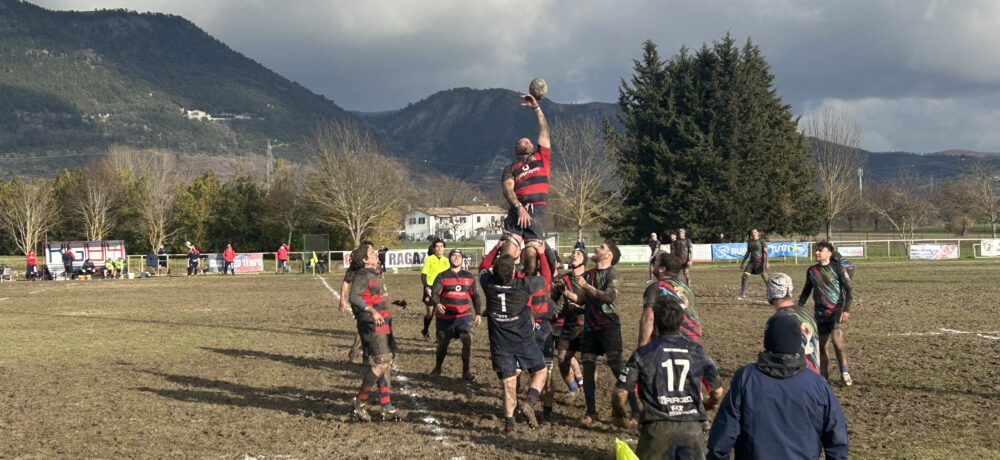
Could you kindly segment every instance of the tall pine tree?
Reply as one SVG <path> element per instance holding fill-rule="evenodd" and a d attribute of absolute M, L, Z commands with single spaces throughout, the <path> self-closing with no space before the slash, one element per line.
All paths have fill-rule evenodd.
<path fill-rule="evenodd" d="M 742 234 L 753 226 L 767 233 L 793 234 L 814 233 L 822 219 L 822 203 L 812 185 L 814 175 L 804 137 L 797 131 L 797 122 L 774 88 L 774 78 L 759 48 L 749 40 L 741 49 L 728 34 L 723 39 L 692 54 L 686 47 L 668 61 L 662 62 L 654 42 L 644 42 L 642 58 L 635 61 L 633 78 L 621 84 L 619 95 L 624 131 L 614 136 L 622 148 L 617 165 L 625 181 L 626 198 L 608 233 L 619 239 L 636 241 L 651 233 L 685 226 L 692 237 L 704 241 L 719 233 Z"/>

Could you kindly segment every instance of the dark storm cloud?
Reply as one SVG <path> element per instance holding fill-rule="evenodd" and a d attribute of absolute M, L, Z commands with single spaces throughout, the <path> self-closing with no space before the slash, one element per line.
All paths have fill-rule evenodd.
<path fill-rule="evenodd" d="M 854 0 L 834 2 L 785 0 L 561 1 L 388 1 L 150 0 L 40 0 L 41 5 L 56 9 L 122 8 L 173 13 L 188 18 L 235 49 L 352 110 L 382 110 L 398 108 L 443 89 L 458 87 L 522 89 L 534 75 L 548 79 L 554 99 L 561 102 L 615 101 L 620 78 L 627 78 L 644 39 L 653 39 L 666 57 L 676 52 L 683 43 L 695 48 L 729 32 L 741 43 L 751 36 L 769 58 L 781 94 L 797 113 L 806 115 L 824 105 L 839 105 L 858 119 L 864 129 L 863 144 L 867 148 L 927 151 L 956 147 L 1000 151 L 1000 123 L 993 108 L 1000 98 L 1000 55 L 993 46 L 1000 38 L 1000 3 L 992 0 L 946 1 L 920 0 Z"/>

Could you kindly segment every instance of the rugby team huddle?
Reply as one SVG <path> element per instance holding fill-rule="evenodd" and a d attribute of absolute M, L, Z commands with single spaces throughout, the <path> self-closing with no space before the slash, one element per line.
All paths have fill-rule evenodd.
<path fill-rule="evenodd" d="M 766 245 L 754 229 L 750 234 L 740 298 L 745 296 L 749 274 L 761 275 L 767 284 L 768 301 L 777 309 L 765 327 L 764 348 L 757 363 L 738 370 L 726 398 L 717 367 L 702 345 L 702 333 L 694 294 L 685 277 L 690 260 L 654 249 L 651 259 L 651 281 L 645 289 L 636 350 L 630 358 L 623 354 L 622 325 L 616 307 L 622 282 L 615 268 L 622 254 L 612 241 L 603 241 L 590 255 L 580 243 L 569 256 L 563 273 L 555 250 L 543 240 L 551 155 L 549 127 L 536 98 L 524 94 L 522 105 L 534 111 L 539 127 L 537 146 L 525 137 L 515 143 L 516 162 L 503 170 L 503 193 L 510 206 L 502 239 L 484 256 L 477 275 L 462 269 L 465 254 L 454 248 L 445 256 L 445 242 L 435 240 L 421 274 L 425 311 L 423 336 L 430 341 L 430 323 L 435 323 L 437 348 L 432 376 L 439 376 L 451 341 L 462 342 L 462 379 L 472 381 L 472 330 L 486 318 L 492 366 L 502 384 L 503 431 L 516 431 L 518 414 L 532 428 L 553 413 L 553 374 L 557 369 L 572 398 L 582 393 L 586 407 L 581 423 L 588 426 L 598 421 L 596 375 L 601 355 L 617 381 L 611 408 L 611 421 L 620 427 L 639 428 L 638 458 L 729 458 L 730 451 L 761 459 L 774 449 L 794 450 L 815 459 L 822 447 L 828 458 L 847 458 L 847 430 L 840 406 L 827 383 L 825 343 L 832 337 L 844 384 L 851 385 L 841 323 L 847 320 L 851 299 L 850 279 L 829 243 L 816 244 L 817 264 L 807 271 L 807 284 L 798 301 L 792 298 L 791 278 L 780 272 L 768 278 Z M 356 418 L 371 422 L 374 413 L 389 421 L 401 417 L 391 401 L 390 374 L 397 351 L 387 295 L 375 245 L 365 241 L 351 253 L 351 261 L 341 289 L 341 309 L 354 312 L 358 333 L 350 357 L 362 354 L 368 366 L 353 405 Z M 720 407 L 705 447 L 702 434 L 708 411 Z M 802 307 L 811 293 L 816 307 L 815 315 L 806 314 Z M 781 413 L 782 397 L 796 401 L 789 413 Z M 519 378 L 527 373 L 527 390 L 518 398 Z M 747 425 L 765 418 L 764 429 Z"/>

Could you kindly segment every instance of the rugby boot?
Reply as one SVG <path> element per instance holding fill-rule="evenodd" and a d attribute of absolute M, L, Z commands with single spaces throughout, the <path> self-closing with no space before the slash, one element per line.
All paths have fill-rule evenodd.
<path fill-rule="evenodd" d="M 850 386 L 854 383 L 849 372 L 843 372 L 842 375 L 842 381 L 845 386 Z"/>
<path fill-rule="evenodd" d="M 475 377 L 470 370 L 467 370 L 463 372 L 462 379 L 469 382 L 473 382 L 475 381 Z"/>
<path fill-rule="evenodd" d="M 538 427 L 538 421 L 535 413 L 535 409 L 532 404 L 524 400 L 521 400 L 518 405 L 518 409 L 520 413 L 524 416 L 527 421 L 529 427 L 534 428 Z"/>
<path fill-rule="evenodd" d="M 432 377 L 437 377 L 441 376 L 442 372 L 442 368 L 436 367 L 428 374 Z"/>
<path fill-rule="evenodd" d="M 383 421 L 398 421 L 402 420 L 402 415 L 401 411 L 400 411 L 390 404 L 381 406 L 381 415 Z"/>
<path fill-rule="evenodd" d="M 354 413 L 358 420 L 362 422 L 371 422 L 372 418 L 368 411 L 367 403 L 355 397 L 353 401 Z"/>

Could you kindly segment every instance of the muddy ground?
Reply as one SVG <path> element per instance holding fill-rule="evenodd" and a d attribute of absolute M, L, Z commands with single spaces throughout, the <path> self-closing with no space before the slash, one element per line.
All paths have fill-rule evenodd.
<path fill-rule="evenodd" d="M 513 436 L 501 433 L 499 390 L 487 355 L 485 330 L 478 331 L 474 352 L 477 383 L 461 382 L 457 341 L 440 378 L 426 376 L 433 365 L 433 346 L 419 338 L 421 307 L 394 311 L 396 332 L 402 348 L 394 388 L 396 405 L 409 413 L 403 422 L 360 424 L 349 419 L 349 399 L 356 393 L 363 368 L 344 359 L 354 331 L 351 316 L 337 312 L 335 298 L 320 279 L 306 275 L 264 275 L 117 281 L 5 283 L 0 288 L 0 458 L 467 458 L 611 458 L 614 438 L 634 441 L 638 435 L 603 424 L 593 428 L 581 428 L 582 401 L 564 401 L 565 387 L 557 384 L 556 419 L 532 431 L 523 422 Z M 859 263 L 855 306 L 847 329 L 854 387 L 834 386 L 847 414 L 853 458 L 1000 458 L 1000 264 L 995 262 L 966 261 L 950 263 Z M 737 368 L 754 360 L 762 342 L 762 327 L 771 311 L 763 302 L 763 284 L 758 279 L 751 290 L 755 300 L 736 302 L 739 271 L 733 266 L 696 267 L 693 277 L 708 350 L 721 368 L 726 383 Z M 626 285 L 621 306 L 627 348 L 634 344 L 645 268 L 624 270 Z M 419 278 L 415 272 L 388 276 L 392 297 L 419 303 Z M 608 417 L 611 373 L 602 366 L 599 384 L 602 414 Z M 806 265 L 775 265 L 801 285 Z M 330 287 L 339 288 L 341 272 L 327 276 Z"/>

